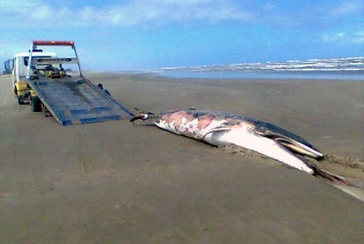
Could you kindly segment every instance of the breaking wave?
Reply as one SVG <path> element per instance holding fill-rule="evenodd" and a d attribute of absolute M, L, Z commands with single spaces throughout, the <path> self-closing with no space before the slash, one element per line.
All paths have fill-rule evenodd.
<path fill-rule="evenodd" d="M 280 62 L 267 62 L 263 63 L 259 62 L 255 63 L 246 63 L 222 65 L 205 65 L 189 66 L 167 67 L 161 69 L 162 72 L 171 71 L 201 72 L 219 72 L 226 71 L 230 72 L 234 71 L 243 72 L 278 71 L 305 72 L 364 72 L 364 57 L 349 57 L 347 58 L 317 59 L 299 60 L 291 60 Z"/>

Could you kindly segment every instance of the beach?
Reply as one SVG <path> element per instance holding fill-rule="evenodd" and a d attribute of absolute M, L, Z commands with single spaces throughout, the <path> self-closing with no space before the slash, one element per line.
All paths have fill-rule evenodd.
<path fill-rule="evenodd" d="M 32 113 L 28 105 L 18 105 L 11 91 L 11 78 L 3 75 L 0 79 L 0 156 L 0 180 L 1 222 L 0 243 L 361 243 L 364 238 L 364 213 L 363 190 L 356 188 L 347 191 L 357 194 L 357 199 L 324 180 L 284 166 L 279 162 L 261 156 L 223 150 L 204 143 L 161 130 L 151 124 L 138 121 L 134 125 L 126 120 L 71 126 L 61 126 L 51 117 L 45 117 L 40 113 Z M 364 82 L 348 80 L 317 80 L 239 79 L 181 79 L 138 74 L 98 73 L 89 72 L 85 75 L 95 84 L 102 83 L 116 100 L 136 114 L 135 107 L 147 111 L 156 112 L 172 109 L 184 109 L 192 107 L 204 110 L 216 110 L 242 114 L 274 123 L 306 139 L 326 155 L 330 155 L 342 163 L 322 162 L 325 169 L 348 178 L 360 185 L 364 178 Z"/>

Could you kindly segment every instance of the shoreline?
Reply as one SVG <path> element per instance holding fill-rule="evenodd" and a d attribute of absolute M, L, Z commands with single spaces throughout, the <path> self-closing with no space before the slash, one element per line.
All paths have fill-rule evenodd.
<path fill-rule="evenodd" d="M 101 74 L 110 75 L 110 74 L 133 77 L 140 77 L 143 79 L 153 77 L 161 79 L 174 79 L 179 80 L 183 79 L 212 80 L 277 80 L 287 80 L 308 81 L 347 81 L 345 82 L 353 81 L 364 82 L 364 72 L 355 72 L 355 74 L 351 73 L 347 74 L 339 75 L 335 72 L 330 75 L 325 75 L 325 72 L 321 72 L 322 76 L 308 73 L 306 77 L 305 72 L 299 73 L 301 72 L 264 72 L 264 71 L 255 73 L 245 72 L 211 72 L 189 71 L 174 72 L 174 71 L 159 72 L 151 71 L 117 71 L 113 72 L 105 71 L 86 71 L 85 74 L 96 75 Z M 236 74 L 236 76 L 229 76 L 229 74 Z M 292 75 L 295 74 L 300 74 L 303 76 L 297 75 Z M 220 74 L 216 76 L 213 74 Z"/>

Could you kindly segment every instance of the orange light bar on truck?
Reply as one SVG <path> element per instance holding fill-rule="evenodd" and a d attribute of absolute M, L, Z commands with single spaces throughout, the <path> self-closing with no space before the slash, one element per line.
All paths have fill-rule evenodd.
<path fill-rule="evenodd" d="M 74 41 L 46 41 L 41 40 L 37 40 L 33 41 L 33 43 L 34 46 L 40 45 L 45 46 L 58 46 L 56 45 L 65 46 L 72 46 L 74 45 Z"/>

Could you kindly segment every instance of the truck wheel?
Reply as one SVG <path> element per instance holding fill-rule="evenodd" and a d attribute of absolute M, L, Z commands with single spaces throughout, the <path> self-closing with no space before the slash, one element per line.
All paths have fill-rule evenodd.
<path fill-rule="evenodd" d="M 30 102 L 31 110 L 34 112 L 41 112 L 42 110 L 41 106 L 41 102 L 39 98 L 37 97 L 32 97 L 30 98 Z"/>
<path fill-rule="evenodd" d="M 18 95 L 17 97 L 17 101 L 19 105 L 25 104 L 24 103 L 20 97 Z"/>
<path fill-rule="evenodd" d="M 25 103 L 23 101 L 18 94 L 16 87 L 13 88 L 13 93 L 15 94 L 17 101 L 18 105 L 21 105 Z"/>

